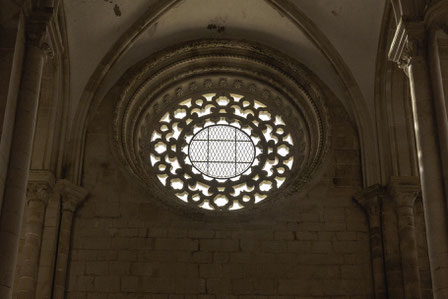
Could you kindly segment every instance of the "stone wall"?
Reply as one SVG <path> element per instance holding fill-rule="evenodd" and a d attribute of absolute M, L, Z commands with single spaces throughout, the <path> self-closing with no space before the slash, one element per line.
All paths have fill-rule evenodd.
<path fill-rule="evenodd" d="M 329 104 L 333 123 L 331 149 L 316 176 L 304 192 L 285 197 L 279 196 L 269 208 L 256 210 L 246 216 L 214 219 L 209 217 L 203 218 L 167 208 L 142 190 L 118 164 L 110 150 L 110 125 L 112 121 L 113 103 L 104 103 L 89 128 L 86 146 L 86 155 L 83 185 L 90 193 L 88 200 L 77 212 L 74 224 L 67 288 L 67 299 L 109 298 L 301 298 L 373 298 L 368 227 L 367 220 L 363 212 L 352 199 L 352 195 L 360 189 L 360 166 L 357 136 L 343 109 L 336 104 Z"/>

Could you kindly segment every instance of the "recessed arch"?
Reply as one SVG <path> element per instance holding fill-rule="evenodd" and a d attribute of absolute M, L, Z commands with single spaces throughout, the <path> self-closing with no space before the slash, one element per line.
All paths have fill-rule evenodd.
<path fill-rule="evenodd" d="M 375 161 L 377 154 L 374 144 L 376 136 L 373 124 L 360 89 L 344 61 L 326 37 L 304 13 L 288 1 L 265 0 L 266 2 L 288 17 L 291 22 L 300 30 L 306 34 L 309 38 L 322 52 L 328 61 L 339 76 L 347 95 L 349 112 L 356 121 L 361 139 L 364 185 L 372 184 L 378 180 L 378 170 Z M 71 152 L 67 153 L 66 163 L 69 167 L 68 176 L 75 181 L 80 182 L 82 167 L 84 142 L 87 124 L 98 106 L 101 99 L 97 99 L 99 87 L 114 65 L 134 43 L 145 30 L 181 1 L 158 1 L 121 37 L 104 57 L 87 84 L 76 112 L 70 137 L 70 144 Z"/>

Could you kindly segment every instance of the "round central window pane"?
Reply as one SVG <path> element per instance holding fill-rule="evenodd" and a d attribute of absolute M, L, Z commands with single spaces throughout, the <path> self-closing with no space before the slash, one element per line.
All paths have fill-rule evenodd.
<path fill-rule="evenodd" d="M 235 177 L 243 173 L 251 166 L 254 161 L 255 155 L 255 147 L 250 137 L 243 131 L 235 127 L 227 125 L 214 125 L 203 129 L 194 135 L 189 145 L 188 152 L 189 159 L 195 168 L 205 175 L 215 178 L 230 178 Z"/>

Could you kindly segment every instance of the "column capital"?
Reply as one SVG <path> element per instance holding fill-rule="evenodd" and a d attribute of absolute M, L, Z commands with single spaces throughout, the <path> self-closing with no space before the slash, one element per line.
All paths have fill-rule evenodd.
<path fill-rule="evenodd" d="M 353 197 L 354 201 L 358 203 L 362 207 L 366 213 L 372 226 L 379 225 L 380 203 L 381 198 L 384 193 L 384 188 L 378 184 L 370 186 L 357 193 Z"/>
<path fill-rule="evenodd" d="M 397 26 L 395 33 L 388 55 L 390 60 L 396 62 L 398 66 L 406 71 L 408 67 L 414 59 L 423 58 L 425 57 L 426 49 L 426 31 L 424 21 L 408 21 L 402 18 L 401 18 Z"/>
<path fill-rule="evenodd" d="M 408 176 L 403 176 L 399 177 L 392 177 L 388 187 L 388 192 L 395 204 L 396 204 L 397 208 L 402 207 L 409 207 L 413 208 L 416 199 L 417 199 L 421 192 L 420 182 L 418 177 Z"/>
<path fill-rule="evenodd" d="M 27 202 L 38 201 L 42 202 L 46 205 L 52 192 L 55 183 L 55 179 L 53 174 L 49 171 L 43 170 L 31 170 L 29 174 L 27 189 Z"/>
<path fill-rule="evenodd" d="M 51 20 L 53 16 L 53 9 L 38 9 L 40 10 L 35 10 L 27 17 L 26 26 L 26 31 L 27 43 L 35 47 L 40 49 L 49 57 L 53 57 L 54 53 L 49 38 L 49 29 Z"/>
<path fill-rule="evenodd" d="M 72 211 L 70 212 L 75 212 L 78 206 L 84 201 L 88 194 L 88 191 L 84 188 L 80 186 L 74 184 L 68 180 L 62 179 L 63 180 L 58 180 L 56 184 L 55 189 L 61 196 L 62 202 L 62 206 L 63 210 Z"/>

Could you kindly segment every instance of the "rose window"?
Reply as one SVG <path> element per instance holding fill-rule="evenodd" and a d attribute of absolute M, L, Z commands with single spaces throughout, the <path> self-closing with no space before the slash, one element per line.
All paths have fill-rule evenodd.
<path fill-rule="evenodd" d="M 294 163 L 293 148 L 294 144 L 293 139 L 281 115 L 274 114 L 261 101 L 240 95 L 223 93 L 221 94 L 204 94 L 181 101 L 176 107 L 162 117 L 151 135 L 150 152 L 150 162 L 160 183 L 173 191 L 178 200 L 208 210 L 236 210 L 262 202 L 272 192 L 279 189 L 287 179 Z"/>
<path fill-rule="evenodd" d="M 310 184 L 328 149 L 328 137 L 329 119 L 326 106 L 327 97 L 332 95 L 306 67 L 278 51 L 257 43 L 228 40 L 202 40 L 189 42 L 151 55 L 131 68 L 109 92 L 106 98 L 116 101 L 112 134 L 113 152 L 125 171 L 146 193 L 146 199 L 163 203 L 165 208 L 171 208 L 195 215 L 241 215 L 262 207 L 268 207 L 280 200 L 300 200 L 300 193 Z"/>

